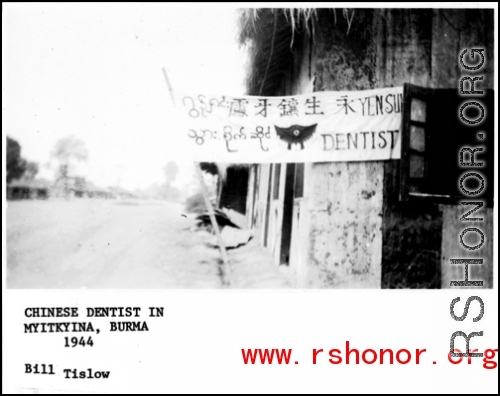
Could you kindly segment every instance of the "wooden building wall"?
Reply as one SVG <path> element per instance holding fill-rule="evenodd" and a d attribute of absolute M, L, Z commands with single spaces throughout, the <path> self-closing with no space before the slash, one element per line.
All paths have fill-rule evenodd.
<path fill-rule="evenodd" d="M 305 164 L 304 195 L 293 200 L 293 220 L 289 268 L 296 285 L 300 287 L 353 288 L 430 288 L 449 287 L 449 281 L 463 279 L 463 268 L 451 268 L 449 261 L 450 255 L 459 253 L 464 257 L 470 256 L 459 245 L 459 231 L 465 227 L 459 220 L 463 210 L 453 205 L 399 201 L 399 160 L 362 162 Z M 402 85 L 407 82 L 426 87 L 458 89 L 458 82 L 462 73 L 458 63 L 458 54 L 464 48 L 487 42 L 486 52 L 490 57 L 480 74 L 485 76 L 481 88 L 493 88 L 493 57 L 492 12 L 481 10 L 358 10 L 350 26 L 347 21 L 326 10 L 319 13 L 315 26 L 314 45 L 305 37 L 302 52 L 298 53 L 283 83 L 281 95 L 309 93 L 315 91 L 360 90 Z M 280 239 L 283 217 L 283 199 L 270 203 L 267 234 L 265 224 L 267 197 L 272 180 L 271 165 L 254 166 L 249 186 L 249 197 L 252 193 L 255 176 L 259 173 L 257 200 L 258 221 L 253 224 L 259 230 L 262 242 L 275 253 L 276 263 L 280 263 L 276 239 Z M 481 227 L 489 244 L 481 252 L 485 266 L 471 266 L 471 279 L 479 278 L 486 280 L 486 287 L 492 287 L 493 209 L 486 209 Z M 281 174 L 283 185 L 286 177 L 283 163 Z"/>

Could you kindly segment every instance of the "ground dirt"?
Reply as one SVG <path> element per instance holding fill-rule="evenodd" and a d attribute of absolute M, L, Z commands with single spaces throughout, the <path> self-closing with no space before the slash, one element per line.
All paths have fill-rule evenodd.
<path fill-rule="evenodd" d="M 196 228 L 193 216 L 185 213 L 183 205 L 156 201 L 97 200 L 82 199 L 78 200 L 9 201 L 7 211 L 7 288 L 159 288 L 275 288 L 290 287 L 288 283 L 277 267 L 273 265 L 270 255 L 253 240 L 248 245 L 229 251 L 230 262 L 229 267 L 222 264 L 219 251 L 212 246 L 215 237 L 207 232 Z"/>

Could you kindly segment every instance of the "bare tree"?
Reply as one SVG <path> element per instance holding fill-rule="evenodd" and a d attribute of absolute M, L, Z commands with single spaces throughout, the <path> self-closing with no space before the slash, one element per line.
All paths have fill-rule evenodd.
<path fill-rule="evenodd" d="M 76 163 L 81 162 L 85 162 L 88 158 L 88 152 L 83 141 L 73 136 L 70 136 L 59 139 L 56 143 L 51 153 L 51 158 L 58 162 L 57 175 L 57 181 L 63 182 L 64 194 L 67 195 L 69 191 L 69 181 L 74 170 Z"/>

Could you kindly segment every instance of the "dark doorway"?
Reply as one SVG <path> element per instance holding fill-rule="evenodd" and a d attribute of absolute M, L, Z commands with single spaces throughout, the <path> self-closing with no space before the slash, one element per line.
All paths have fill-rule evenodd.
<path fill-rule="evenodd" d="M 253 182 L 254 180 L 253 187 L 253 195 L 252 208 L 251 227 L 254 228 L 256 224 L 256 216 L 258 208 L 258 204 L 257 201 L 258 197 L 258 193 L 260 174 L 260 166 L 258 165 L 253 165 L 253 173 L 254 177 Z"/>
<path fill-rule="evenodd" d="M 293 162 L 286 165 L 286 175 L 284 195 L 283 212 L 282 233 L 280 253 L 280 264 L 289 264 L 292 229 L 292 223 L 294 199 L 294 190 L 296 166 Z"/>
<path fill-rule="evenodd" d="M 245 215 L 246 213 L 246 204 L 248 187 L 249 171 L 246 167 L 229 167 L 227 170 L 226 180 L 222 188 L 220 203 L 220 207 L 234 210 L 239 213 Z"/>
<path fill-rule="evenodd" d="M 268 187 L 266 203 L 265 227 L 264 234 L 264 246 L 267 247 L 268 236 L 269 228 L 269 223 L 271 200 L 272 181 L 273 165 L 270 165 L 269 172 L 269 176 Z"/>

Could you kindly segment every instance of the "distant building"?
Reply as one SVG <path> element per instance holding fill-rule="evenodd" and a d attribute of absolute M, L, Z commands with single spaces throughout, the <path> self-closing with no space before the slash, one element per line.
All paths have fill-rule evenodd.
<path fill-rule="evenodd" d="M 60 180 L 53 182 L 43 179 L 29 179 L 23 178 L 11 181 L 7 186 L 7 191 L 6 195 L 8 200 L 30 199 L 67 198 L 98 198 L 105 199 L 128 198 L 137 198 L 138 196 L 126 190 L 118 188 L 104 188 L 98 187 L 80 177 L 68 177 L 67 180 Z"/>
<path fill-rule="evenodd" d="M 11 200 L 16 199 L 47 199 L 49 196 L 50 188 L 50 184 L 47 180 L 29 179 L 30 180 L 22 179 L 12 180 L 7 186 L 7 189 L 6 193 L 7 199 Z"/>

